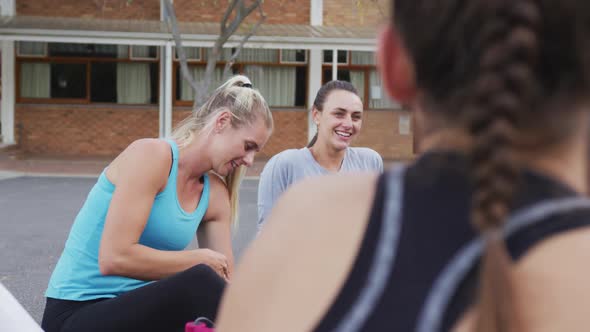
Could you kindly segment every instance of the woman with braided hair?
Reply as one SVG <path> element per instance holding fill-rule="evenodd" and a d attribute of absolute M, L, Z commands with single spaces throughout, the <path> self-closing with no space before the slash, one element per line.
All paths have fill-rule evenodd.
<path fill-rule="evenodd" d="M 590 3 L 585 0 L 485 0 L 459 1 L 397 0 L 393 2 L 393 22 L 379 35 L 379 62 L 385 88 L 394 97 L 421 110 L 416 116 L 424 129 L 423 156 L 410 165 L 393 169 L 380 176 L 330 176 L 296 185 L 281 198 L 270 217 L 266 230 L 247 252 L 222 303 L 219 319 L 220 331 L 475 331 L 579 331 L 588 329 L 590 298 L 588 257 L 590 252 L 590 201 L 585 198 L 589 117 Z M 257 306 L 240 305 L 256 297 Z"/>

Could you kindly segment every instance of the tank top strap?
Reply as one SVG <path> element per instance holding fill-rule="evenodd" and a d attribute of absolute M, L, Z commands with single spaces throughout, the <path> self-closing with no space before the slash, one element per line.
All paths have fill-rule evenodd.
<path fill-rule="evenodd" d="M 170 145 L 172 162 L 171 163 L 170 170 L 166 186 L 164 190 L 160 194 L 170 191 L 176 192 L 176 183 L 178 168 L 179 149 L 175 141 L 171 139 L 164 140 Z"/>
<path fill-rule="evenodd" d="M 535 242 L 562 231 L 590 225 L 590 198 L 575 196 L 548 200 L 539 202 L 533 205 L 514 212 L 508 218 L 503 229 L 503 235 L 506 240 L 519 231 L 537 231 Z M 441 330 L 447 309 L 463 280 L 465 280 L 468 274 L 477 264 L 485 248 L 485 240 L 480 236 L 463 247 L 458 252 L 445 267 L 436 280 L 429 292 L 419 317 L 416 331 L 420 332 L 435 331 Z M 583 213 L 584 218 L 566 218 L 555 222 L 556 218 L 564 217 L 578 213 Z M 543 227 L 542 222 L 547 220 L 554 222 L 550 223 L 558 227 Z"/>
<path fill-rule="evenodd" d="M 376 196 L 375 200 L 382 204 L 383 213 L 379 221 L 374 219 L 375 215 L 370 218 L 369 223 L 375 222 L 380 225 L 380 229 L 377 235 L 376 247 L 368 267 L 369 272 L 365 282 L 361 284 L 359 295 L 349 307 L 347 311 L 339 321 L 333 331 L 342 332 L 352 332 L 362 330 L 367 319 L 378 304 L 384 289 L 387 285 L 395 259 L 401 228 L 401 216 L 403 197 L 404 178 L 406 167 L 400 165 L 383 174 L 379 180 L 383 186 L 384 191 Z"/>

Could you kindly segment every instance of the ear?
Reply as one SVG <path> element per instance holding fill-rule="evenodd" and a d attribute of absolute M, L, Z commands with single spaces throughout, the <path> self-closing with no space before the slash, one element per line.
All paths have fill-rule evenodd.
<path fill-rule="evenodd" d="M 380 32 L 378 39 L 378 49 L 377 58 L 384 88 L 390 96 L 400 103 L 411 103 L 416 96 L 417 92 L 413 65 L 403 44 L 398 34 L 392 25 L 388 25 L 385 29 Z"/>
<path fill-rule="evenodd" d="M 319 125 L 321 113 L 316 107 L 313 107 L 312 110 L 312 116 L 313 120 L 316 125 Z"/>
<path fill-rule="evenodd" d="M 218 133 L 222 131 L 227 127 L 231 125 L 231 115 L 229 111 L 221 111 L 217 116 L 215 123 L 215 131 Z"/>

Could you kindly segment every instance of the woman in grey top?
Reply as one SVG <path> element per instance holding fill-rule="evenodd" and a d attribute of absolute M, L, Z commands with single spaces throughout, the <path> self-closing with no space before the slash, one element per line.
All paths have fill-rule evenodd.
<path fill-rule="evenodd" d="M 306 177 L 323 175 L 336 172 L 363 171 L 383 172 L 383 164 L 382 159 L 378 153 L 372 149 L 360 147 L 350 147 L 351 142 L 360 133 L 363 111 L 363 104 L 355 87 L 350 82 L 334 80 L 327 83 L 321 87 L 316 96 L 312 110 L 313 118 L 318 128 L 317 132 L 306 148 L 286 150 L 272 157 L 265 166 L 261 174 L 258 191 L 258 228 L 261 229 L 268 215 L 278 198 L 290 185 Z"/>

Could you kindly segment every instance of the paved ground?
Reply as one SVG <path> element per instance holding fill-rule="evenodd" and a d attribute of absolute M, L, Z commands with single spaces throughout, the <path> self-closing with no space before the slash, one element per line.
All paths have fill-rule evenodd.
<path fill-rule="evenodd" d="M 87 193 L 98 175 L 109 164 L 110 158 L 76 158 L 21 155 L 18 151 L 4 148 L 0 144 L 0 280 L 15 296 L 39 323 L 45 303 L 43 295 L 51 272 L 61 252 L 72 222 Z M 248 169 L 247 177 L 241 189 L 240 216 L 240 228 L 236 233 L 234 241 L 234 251 L 238 259 L 245 248 L 254 237 L 256 230 L 256 205 L 258 176 L 265 164 L 265 160 L 258 160 Z M 386 166 L 393 162 L 387 161 Z"/>
<path fill-rule="evenodd" d="M 72 222 L 87 193 L 95 181 L 93 177 L 20 176 L 22 173 L 0 169 L 0 280 L 14 295 L 37 321 L 40 322 L 45 301 L 43 294 L 51 272 L 59 257 Z M 244 249 L 254 236 L 256 229 L 256 207 L 257 179 L 249 179 L 244 181 L 241 191 L 240 214 L 240 227 L 234 239 L 234 250 L 238 259 L 241 255 Z"/>

